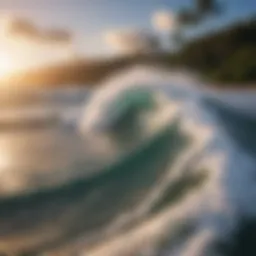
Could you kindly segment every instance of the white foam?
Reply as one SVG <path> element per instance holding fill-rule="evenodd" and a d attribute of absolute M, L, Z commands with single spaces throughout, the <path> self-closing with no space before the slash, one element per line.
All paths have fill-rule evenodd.
<path fill-rule="evenodd" d="M 247 216 L 256 216 L 256 207 L 253 203 L 256 199 L 256 189 L 254 178 L 256 167 L 255 159 L 249 156 L 240 148 L 234 145 L 231 139 L 222 130 L 216 122 L 216 117 L 202 109 L 201 101 L 205 96 L 220 99 L 236 108 L 241 108 L 245 111 L 252 110 L 251 104 L 256 98 L 255 94 L 250 96 L 250 101 L 246 106 L 247 94 L 243 94 L 237 101 L 233 97 L 229 98 L 227 92 L 225 97 L 206 89 L 201 89 L 198 81 L 183 73 L 170 73 L 160 70 L 144 68 L 136 68 L 131 71 L 118 76 L 106 83 L 106 87 L 96 92 L 94 103 L 88 107 L 87 124 L 90 119 L 94 122 L 100 115 L 100 105 L 105 98 L 115 98 L 118 93 L 128 86 L 145 86 L 156 89 L 169 96 L 174 105 L 179 107 L 179 114 L 182 121 L 181 128 L 183 132 L 193 137 L 194 143 L 184 151 L 162 182 L 158 183 L 141 205 L 132 213 L 128 214 L 129 218 L 146 213 L 150 208 L 161 196 L 169 185 L 182 175 L 186 175 L 185 166 L 189 163 L 196 169 L 205 169 L 209 176 L 208 181 L 199 189 L 192 192 L 183 200 L 179 204 L 168 209 L 154 217 L 148 219 L 130 231 L 117 236 L 113 235 L 92 249 L 84 248 L 82 255 L 98 256 L 153 255 L 161 239 L 172 234 L 175 229 L 175 224 L 191 222 L 196 223 L 196 232 L 188 240 L 184 240 L 178 248 L 170 250 L 168 255 L 186 255 L 191 256 L 203 255 L 205 248 L 215 240 L 227 238 L 236 226 L 240 214 Z"/>

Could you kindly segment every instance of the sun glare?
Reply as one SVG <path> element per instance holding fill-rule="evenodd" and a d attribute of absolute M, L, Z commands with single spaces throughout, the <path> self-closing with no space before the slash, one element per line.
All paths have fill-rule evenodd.
<path fill-rule="evenodd" d="M 2 77 L 11 73 L 14 71 L 15 71 L 15 66 L 11 58 L 7 54 L 1 53 L 0 54 L 0 77 Z"/>

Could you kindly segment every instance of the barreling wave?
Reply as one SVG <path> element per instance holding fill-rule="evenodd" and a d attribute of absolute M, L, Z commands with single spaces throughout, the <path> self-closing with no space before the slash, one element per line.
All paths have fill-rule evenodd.
<path fill-rule="evenodd" d="M 253 103 L 252 96 L 233 93 L 232 100 L 228 93 L 223 94 L 205 89 L 196 78 L 183 72 L 170 74 L 156 69 L 136 68 L 131 71 L 117 76 L 98 89 L 86 104 L 82 114 L 70 119 L 77 124 L 77 133 L 81 133 L 81 138 L 89 138 L 100 148 L 104 147 L 108 155 L 99 169 L 86 174 L 86 163 L 79 167 L 83 171 L 72 170 L 72 179 L 65 180 L 50 187 L 42 186 L 40 190 L 0 199 L 0 252 L 30 255 L 79 255 L 102 256 L 135 256 L 139 255 L 152 256 L 179 255 L 197 256 L 202 255 L 233 255 L 231 245 L 236 232 L 242 220 L 255 217 L 256 209 L 252 204 L 256 196 L 255 183 L 253 178 L 255 170 L 255 134 L 256 121 L 250 110 Z M 100 159 L 105 155 L 96 155 Z"/>

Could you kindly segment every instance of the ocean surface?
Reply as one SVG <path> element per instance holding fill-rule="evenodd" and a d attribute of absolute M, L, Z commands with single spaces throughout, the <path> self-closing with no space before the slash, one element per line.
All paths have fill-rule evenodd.
<path fill-rule="evenodd" d="M 136 67 L 111 78 L 93 90 L 74 87 L 66 89 L 51 89 L 3 90 L 0 94 L 0 255 L 39 256 L 43 255 L 84 256 L 161 256 L 256 255 L 252 252 L 255 235 L 256 199 L 256 91 L 219 91 L 211 89 L 194 76 L 185 72 L 167 72 L 156 68 Z"/>

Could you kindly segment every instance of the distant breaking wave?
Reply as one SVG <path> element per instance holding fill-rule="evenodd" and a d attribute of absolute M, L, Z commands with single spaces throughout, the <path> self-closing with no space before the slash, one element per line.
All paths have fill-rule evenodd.
<path fill-rule="evenodd" d="M 208 255 L 232 255 L 231 250 L 227 249 L 234 239 L 234 235 L 243 220 L 255 217 L 256 208 L 253 204 L 256 198 L 255 174 L 256 170 L 255 154 L 256 150 L 256 118 L 255 114 L 256 92 L 218 92 L 208 89 L 193 76 L 184 72 L 166 72 L 158 69 L 137 67 L 113 78 L 97 89 L 84 105 L 73 107 L 71 112 L 58 112 L 62 127 L 74 127 L 77 136 L 95 150 L 94 154 L 99 163 L 96 168 L 89 169 L 85 162 L 75 165 L 67 172 L 52 174 L 55 181 L 49 187 L 47 179 L 40 179 L 36 190 L 31 189 L 26 193 L 20 193 L 0 198 L 0 252 L 21 255 L 73 255 L 106 256 L 159 256 L 176 255 L 201 256 Z"/>

